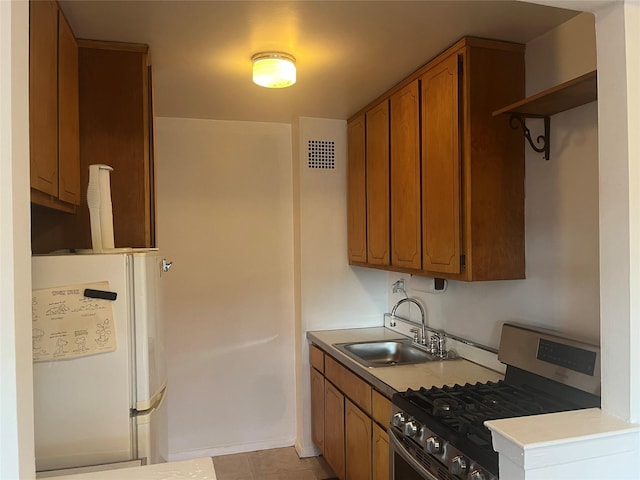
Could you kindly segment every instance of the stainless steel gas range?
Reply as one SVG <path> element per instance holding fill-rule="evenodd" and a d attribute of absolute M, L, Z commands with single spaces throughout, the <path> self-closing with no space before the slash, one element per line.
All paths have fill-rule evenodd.
<path fill-rule="evenodd" d="M 397 393 L 392 398 L 393 407 L 389 435 L 391 450 L 391 473 L 393 480 L 427 479 L 432 480 L 494 480 L 499 478 L 498 454 L 493 450 L 490 431 L 483 425 L 485 421 L 496 419 L 549 413 L 600 406 L 600 347 L 564 337 L 549 331 L 513 324 L 504 324 L 502 331 L 498 359 L 507 365 L 504 381 L 428 388 Z"/>

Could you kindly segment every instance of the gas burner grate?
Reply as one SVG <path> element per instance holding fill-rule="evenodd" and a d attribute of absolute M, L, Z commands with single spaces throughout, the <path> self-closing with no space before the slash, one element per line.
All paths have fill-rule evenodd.
<path fill-rule="evenodd" d="M 456 447 L 478 461 L 488 470 L 497 475 L 497 454 L 493 451 L 491 433 L 484 425 L 485 421 L 569 410 L 581 408 L 570 402 L 553 397 L 545 392 L 526 386 L 514 386 L 503 381 L 427 388 L 416 390 L 410 389 L 394 396 L 394 403 L 400 406 L 403 410 Z"/>

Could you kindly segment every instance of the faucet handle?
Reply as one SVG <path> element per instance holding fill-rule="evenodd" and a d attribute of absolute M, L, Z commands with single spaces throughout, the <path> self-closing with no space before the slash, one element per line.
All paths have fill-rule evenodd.
<path fill-rule="evenodd" d="M 419 343 L 419 337 L 418 332 L 420 331 L 416 328 L 412 328 L 409 330 L 412 334 L 413 332 L 413 341 L 417 343 L 418 341 Z"/>
<path fill-rule="evenodd" d="M 429 340 L 429 349 L 430 353 L 436 355 L 440 358 L 446 358 L 447 354 L 445 347 L 445 335 L 440 332 L 434 332 L 431 336 Z"/>

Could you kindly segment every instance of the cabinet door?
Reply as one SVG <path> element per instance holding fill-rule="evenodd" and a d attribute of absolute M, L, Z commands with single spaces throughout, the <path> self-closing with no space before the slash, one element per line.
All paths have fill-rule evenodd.
<path fill-rule="evenodd" d="M 391 96 L 390 158 L 391 186 L 391 264 L 400 267 L 418 269 L 422 268 L 421 247 L 421 202 L 420 185 L 419 96 L 418 79 Z"/>
<path fill-rule="evenodd" d="M 58 57 L 57 51 L 58 37 L 58 8 L 55 0 L 30 1 L 29 60 L 29 96 L 30 150 L 30 182 L 33 189 L 57 198 L 58 194 L 58 88 L 57 71 Z"/>
<path fill-rule="evenodd" d="M 375 423 L 373 429 L 372 456 L 372 460 L 373 480 L 389 480 L 390 476 L 389 462 L 390 460 L 389 441 L 387 432 Z"/>
<path fill-rule="evenodd" d="M 312 434 L 312 440 L 322 453 L 324 453 L 324 412 L 325 408 L 324 395 L 324 378 L 322 374 L 315 369 L 311 367 L 311 414 L 312 420 L 311 424 Z"/>
<path fill-rule="evenodd" d="M 345 479 L 345 432 L 344 397 L 329 381 L 324 381 L 325 407 L 325 419 L 324 456 L 327 461 L 333 470 L 340 479 Z"/>
<path fill-rule="evenodd" d="M 58 19 L 58 113 L 58 199 L 76 205 L 80 205 L 80 165 L 79 142 L 79 96 L 78 73 L 78 47 L 75 37 L 64 16 L 61 12 Z"/>
<path fill-rule="evenodd" d="M 81 129 L 80 140 L 82 190 L 86 189 L 88 182 L 88 164 L 101 163 L 112 166 L 111 181 L 115 247 L 154 247 L 154 210 L 153 159 L 151 155 L 152 142 L 150 138 L 149 79 L 147 47 L 142 45 L 122 45 L 105 42 L 79 41 L 79 66 Z M 88 212 L 81 208 L 83 231 L 87 232 L 83 243 L 90 243 Z"/>
<path fill-rule="evenodd" d="M 372 423 L 370 418 L 355 405 L 347 399 L 345 402 L 345 437 L 346 459 L 346 480 L 371 480 L 371 467 Z"/>
<path fill-rule="evenodd" d="M 460 273 L 461 266 L 460 199 L 460 108 L 458 66 L 458 55 L 453 55 L 426 72 L 421 79 L 422 101 L 422 159 L 423 269 L 430 272 Z"/>
<path fill-rule="evenodd" d="M 389 240 L 389 104 L 386 100 L 366 113 L 366 181 L 367 203 L 367 260 L 369 264 L 382 265 L 389 265 L 390 261 Z"/>
<path fill-rule="evenodd" d="M 348 220 L 348 251 L 349 261 L 366 263 L 367 259 L 366 224 L 366 194 L 365 119 L 364 115 L 360 115 L 348 123 L 348 178 L 347 201 L 348 208 L 347 212 Z"/>

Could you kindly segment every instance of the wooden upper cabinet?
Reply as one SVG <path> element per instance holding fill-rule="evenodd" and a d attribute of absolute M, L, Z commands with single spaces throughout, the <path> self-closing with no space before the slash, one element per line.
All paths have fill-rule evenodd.
<path fill-rule="evenodd" d="M 366 263 L 367 259 L 366 184 L 365 127 L 365 118 L 363 114 L 348 122 L 348 191 L 347 195 L 348 241 L 348 253 L 349 263 L 356 262 Z"/>
<path fill-rule="evenodd" d="M 366 182 L 367 226 L 367 258 L 369 264 L 378 265 L 390 265 L 390 237 L 389 233 L 390 223 L 389 202 L 390 204 L 389 188 L 389 102 L 386 100 L 366 112 Z"/>
<path fill-rule="evenodd" d="M 58 7 L 56 2 L 51 0 L 31 1 L 29 5 L 30 20 L 29 41 L 29 100 L 30 144 L 30 176 L 32 189 L 54 197 L 58 197 L 58 81 L 57 77 L 58 67 Z"/>
<path fill-rule="evenodd" d="M 156 246 L 155 229 L 155 176 L 153 149 L 151 76 L 147 45 L 78 40 L 77 63 L 78 114 L 75 113 L 74 95 L 62 88 L 60 92 L 60 117 L 67 126 L 79 121 L 79 173 L 80 193 L 75 216 L 36 206 L 32 208 L 32 253 L 44 253 L 59 249 L 84 249 L 92 247 L 89 214 L 85 196 L 89 177 L 89 164 L 106 164 L 115 168 L 110 177 L 115 247 L 149 248 Z M 73 41 L 65 30 L 66 22 L 61 22 L 60 39 L 60 79 L 67 78 L 70 86 L 74 76 L 70 71 L 76 60 L 75 55 L 64 53 L 67 45 L 72 46 Z M 60 126 L 60 156 L 65 159 L 76 159 L 76 149 L 67 144 L 68 132 Z M 60 169 L 60 196 L 68 194 L 67 187 L 76 181 L 72 176 L 78 168 L 73 167 L 71 172 Z"/>
<path fill-rule="evenodd" d="M 58 33 L 59 66 L 58 71 L 58 126 L 59 188 L 58 197 L 62 201 L 77 205 L 81 204 L 80 173 L 79 124 L 79 95 L 78 72 L 78 44 L 64 15 L 60 14 L 58 20 L 59 24 Z"/>
<path fill-rule="evenodd" d="M 463 133 L 463 173 L 464 249 L 466 260 L 464 276 L 469 280 L 495 280 L 525 278 L 525 219 L 524 214 L 525 142 L 521 130 L 511 129 L 508 115 L 494 117 L 491 112 L 524 97 L 525 69 L 523 52 L 514 48 L 509 49 L 471 48 L 468 55 L 464 55 L 465 77 L 463 82 L 466 98 L 466 126 Z"/>
<path fill-rule="evenodd" d="M 417 269 L 422 268 L 421 243 L 421 220 L 420 153 L 420 109 L 418 80 L 416 80 L 391 96 L 390 143 L 390 168 L 391 248 L 391 262 L 393 266 Z"/>
<path fill-rule="evenodd" d="M 524 226 L 524 141 L 521 133 L 510 128 L 508 116 L 493 117 L 492 112 L 523 97 L 524 89 L 524 45 L 469 37 L 465 37 L 354 115 L 352 121 L 364 113 L 366 117 L 366 172 L 367 258 L 364 265 L 414 274 L 468 281 L 519 279 L 525 276 Z"/>
<path fill-rule="evenodd" d="M 460 116 L 459 79 L 458 75 L 459 55 L 452 55 L 425 73 L 421 78 L 422 100 L 422 198 L 423 220 L 422 238 L 424 257 L 424 269 L 432 272 L 445 273 L 460 273 L 461 264 L 460 207 Z"/>
<path fill-rule="evenodd" d="M 80 201 L 79 162 L 78 57 L 78 47 L 72 31 L 55 1 L 30 1 L 30 78 L 29 82 L 30 108 L 30 165 L 31 199 L 33 203 L 66 212 L 73 212 Z"/>
<path fill-rule="evenodd" d="M 111 182 L 115 247 L 155 247 L 155 215 L 154 170 L 151 133 L 152 114 L 150 96 L 150 67 L 148 61 L 148 49 L 146 45 L 122 44 L 106 42 L 79 41 L 80 121 L 81 182 L 84 189 L 88 184 L 88 168 L 90 164 L 104 164 L 112 166 Z M 83 243 L 90 243 L 88 210 L 82 208 Z"/>

